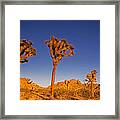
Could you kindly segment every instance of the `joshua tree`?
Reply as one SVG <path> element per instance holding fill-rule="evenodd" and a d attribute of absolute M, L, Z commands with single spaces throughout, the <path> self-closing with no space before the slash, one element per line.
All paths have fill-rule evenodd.
<path fill-rule="evenodd" d="M 87 74 L 86 78 L 88 79 L 88 83 L 91 83 L 91 98 L 95 97 L 94 96 L 94 82 L 96 82 L 96 72 L 97 74 L 96 70 L 93 70 L 93 72 L 92 70 L 90 74 Z"/>
<path fill-rule="evenodd" d="M 20 40 L 20 62 L 21 64 L 29 61 L 27 59 L 32 56 L 36 55 L 36 49 L 32 47 L 32 42 L 29 41 L 25 39 L 21 39 L 23 40 Z"/>
<path fill-rule="evenodd" d="M 49 47 L 50 53 L 51 59 L 52 57 L 53 65 L 52 75 L 51 82 L 51 96 L 54 97 L 54 85 L 56 70 L 57 66 L 62 58 L 66 56 L 66 57 L 71 56 L 75 55 L 74 54 L 74 49 L 72 45 L 71 45 L 64 39 L 59 40 L 59 39 L 54 37 L 53 35 L 50 40 L 45 41 L 45 44 Z"/>

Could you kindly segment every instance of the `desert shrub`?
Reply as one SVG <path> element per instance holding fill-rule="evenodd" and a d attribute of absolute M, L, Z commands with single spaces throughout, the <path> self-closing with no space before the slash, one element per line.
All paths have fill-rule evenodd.
<path fill-rule="evenodd" d="M 100 91 L 98 91 L 94 93 L 94 97 L 97 99 L 100 99 Z"/>
<path fill-rule="evenodd" d="M 82 96 L 86 98 L 90 98 L 90 91 L 88 90 L 83 89 L 81 92 L 82 92 Z"/>

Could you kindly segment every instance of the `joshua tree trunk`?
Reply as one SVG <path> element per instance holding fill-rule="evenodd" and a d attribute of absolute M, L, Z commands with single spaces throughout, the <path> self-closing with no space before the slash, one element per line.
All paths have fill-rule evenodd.
<path fill-rule="evenodd" d="M 93 81 L 91 81 L 91 98 L 95 97 L 94 96 L 94 90 Z"/>
<path fill-rule="evenodd" d="M 51 83 L 51 95 L 53 99 L 54 97 L 54 84 L 56 71 L 57 64 L 53 64 L 52 76 Z"/>

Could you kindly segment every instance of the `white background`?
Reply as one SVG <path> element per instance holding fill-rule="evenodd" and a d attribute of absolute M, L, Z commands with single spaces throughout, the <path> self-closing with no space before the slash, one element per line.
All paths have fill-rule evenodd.
<path fill-rule="evenodd" d="M 25 5 L 6 5 L 5 8 L 5 114 L 8 115 L 114 115 L 115 113 L 115 6 L 113 5 Z M 20 20 L 100 20 L 100 79 L 101 89 L 100 100 L 59 100 L 49 101 L 51 100 L 46 101 L 46 100 L 20 101 L 20 72 L 19 53 L 20 31 Z"/>

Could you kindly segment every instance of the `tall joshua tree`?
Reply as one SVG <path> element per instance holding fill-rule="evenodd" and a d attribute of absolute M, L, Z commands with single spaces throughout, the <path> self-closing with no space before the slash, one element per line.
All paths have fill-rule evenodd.
<path fill-rule="evenodd" d="M 96 82 L 96 72 L 97 74 L 96 70 L 92 70 L 90 74 L 86 74 L 88 75 L 86 76 L 88 80 L 88 83 L 92 84 L 91 85 L 91 98 L 95 97 L 94 96 L 94 82 Z"/>
<path fill-rule="evenodd" d="M 25 39 L 21 39 L 23 40 L 20 40 L 20 64 L 22 64 L 28 62 L 28 60 L 27 59 L 32 56 L 36 55 L 36 49 L 32 47 L 32 42 L 29 41 Z"/>
<path fill-rule="evenodd" d="M 74 54 L 74 49 L 72 45 L 67 42 L 67 40 L 63 39 L 59 40 L 59 39 L 53 36 L 52 36 L 50 40 L 45 41 L 45 44 L 49 47 L 50 53 L 51 59 L 52 57 L 53 67 L 52 73 L 51 84 L 51 96 L 54 97 L 54 85 L 56 70 L 57 66 L 62 58 L 64 57 L 73 56 Z"/>

